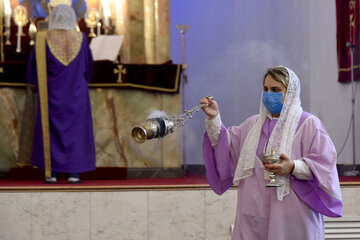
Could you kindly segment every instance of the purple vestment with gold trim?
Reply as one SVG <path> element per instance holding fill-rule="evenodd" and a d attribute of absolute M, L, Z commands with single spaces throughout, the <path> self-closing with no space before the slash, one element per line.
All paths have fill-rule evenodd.
<path fill-rule="evenodd" d="M 51 160 L 52 172 L 78 173 L 95 170 L 95 150 L 92 117 L 88 85 L 91 78 L 93 69 L 93 58 L 85 35 L 83 34 L 80 50 L 74 59 L 66 66 L 62 64 L 50 50 L 47 44 L 46 49 L 47 77 L 48 92 L 50 137 Z M 32 158 L 32 164 L 44 170 L 44 163 L 43 142 L 39 102 L 39 98 L 34 131 Z M 28 66 L 27 80 L 30 84 L 37 85 L 37 73 L 35 51 L 33 51 L 29 57 Z"/>

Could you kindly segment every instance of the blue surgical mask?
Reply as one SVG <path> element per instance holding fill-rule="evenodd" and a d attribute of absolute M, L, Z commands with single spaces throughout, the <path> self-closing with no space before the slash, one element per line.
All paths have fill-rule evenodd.
<path fill-rule="evenodd" d="M 273 114 L 277 114 L 281 112 L 283 106 L 282 99 L 283 95 L 282 93 L 274 92 L 263 92 L 263 94 L 262 101 L 265 106 L 267 110 Z"/>

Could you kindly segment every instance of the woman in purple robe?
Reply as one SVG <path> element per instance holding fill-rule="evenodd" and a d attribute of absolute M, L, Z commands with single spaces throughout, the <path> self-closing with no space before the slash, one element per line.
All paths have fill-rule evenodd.
<path fill-rule="evenodd" d="M 330 217 L 342 217 L 342 201 L 339 181 L 336 166 L 337 155 L 334 145 L 320 120 L 315 116 L 302 110 L 300 98 L 300 81 L 294 72 L 288 68 L 281 67 L 269 68 L 264 77 L 263 88 L 263 93 L 260 105 L 260 114 L 251 117 L 238 126 L 227 128 L 222 124 L 218 105 L 213 99 L 206 97 L 199 101 L 205 105 L 201 108 L 208 116 L 205 121 L 207 132 L 204 137 L 204 157 L 207 179 L 212 189 L 220 195 L 234 185 L 238 185 L 238 197 L 236 217 L 232 240 L 321 240 L 325 239 L 323 215 Z M 280 163 L 264 164 L 260 160 L 262 156 L 270 155 L 274 151 L 280 155 Z M 276 180 L 281 187 L 266 188 L 270 173 L 276 174 Z"/>
<path fill-rule="evenodd" d="M 88 85 L 92 75 L 93 62 L 92 55 L 86 37 L 83 33 L 76 31 L 77 21 L 73 8 L 65 4 L 58 4 L 52 11 L 49 21 L 49 31 L 43 33 L 39 32 L 37 38 L 36 46 L 28 61 L 28 83 L 39 89 L 38 100 L 38 108 L 34 132 L 34 138 L 32 154 L 32 164 L 46 171 L 52 172 L 44 180 L 49 183 L 55 183 L 57 173 L 67 173 L 69 183 L 81 183 L 78 173 L 95 170 L 95 151 L 92 118 Z M 50 145 L 48 157 L 46 144 Z M 43 35 L 43 45 L 41 45 L 41 35 Z M 47 130 L 49 137 L 45 137 Z M 45 169 L 51 165 L 50 169 Z"/>

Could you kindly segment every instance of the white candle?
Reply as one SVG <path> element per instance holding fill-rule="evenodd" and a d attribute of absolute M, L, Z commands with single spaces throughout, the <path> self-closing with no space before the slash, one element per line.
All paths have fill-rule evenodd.
<path fill-rule="evenodd" d="M 97 36 L 100 36 L 101 34 L 101 24 L 98 20 L 97 25 Z"/>
<path fill-rule="evenodd" d="M 109 17 L 107 16 L 105 16 L 105 24 L 104 22 L 105 27 L 109 27 L 110 21 L 109 22 Z"/>
<path fill-rule="evenodd" d="M 22 27 L 19 23 L 18 27 L 17 36 L 17 43 L 16 52 L 19 52 L 17 53 L 21 52 L 21 39 Z"/>
<path fill-rule="evenodd" d="M 11 22 L 10 24 L 11 15 L 6 15 L 5 18 L 5 25 L 6 27 L 10 27 Z"/>
<path fill-rule="evenodd" d="M 5 5 L 3 6 L 4 8 L 5 22 L 5 26 L 8 27 L 10 27 L 11 23 L 11 12 L 12 12 L 10 0 L 4 0 L 1 2 Z"/>

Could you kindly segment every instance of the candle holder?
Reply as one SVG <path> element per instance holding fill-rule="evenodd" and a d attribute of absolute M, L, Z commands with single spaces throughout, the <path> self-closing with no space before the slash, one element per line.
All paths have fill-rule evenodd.
<path fill-rule="evenodd" d="M 101 30 L 102 22 L 101 24 L 100 19 L 97 19 L 97 36 L 100 36 L 101 34 Z"/>
<path fill-rule="evenodd" d="M 11 45 L 10 39 L 11 33 L 11 12 L 12 12 L 10 0 L 3 0 L 2 2 L 4 9 L 4 22 L 5 30 L 4 34 L 6 38 L 5 45 Z"/>
<path fill-rule="evenodd" d="M 31 24 L 29 26 L 28 33 L 30 40 L 29 45 L 32 46 L 35 44 L 35 34 L 36 36 L 37 29 L 34 23 L 32 21 Z"/>
<path fill-rule="evenodd" d="M 113 25 L 113 21 L 111 17 L 112 16 L 104 16 L 103 23 L 102 25 L 104 30 L 104 35 L 110 35 L 114 34 L 115 26 Z"/>
<path fill-rule="evenodd" d="M 5 45 L 11 45 L 10 36 L 11 38 L 11 30 L 10 26 L 6 26 L 5 29 L 5 30 L 4 34 L 6 38 L 5 43 Z"/>
<path fill-rule="evenodd" d="M 21 36 L 23 36 L 22 27 L 26 25 L 28 22 L 28 16 L 27 11 L 25 7 L 21 5 L 18 5 L 14 10 L 14 14 L 13 19 L 18 28 L 17 35 L 17 43 L 16 52 L 20 53 L 21 51 Z"/>

